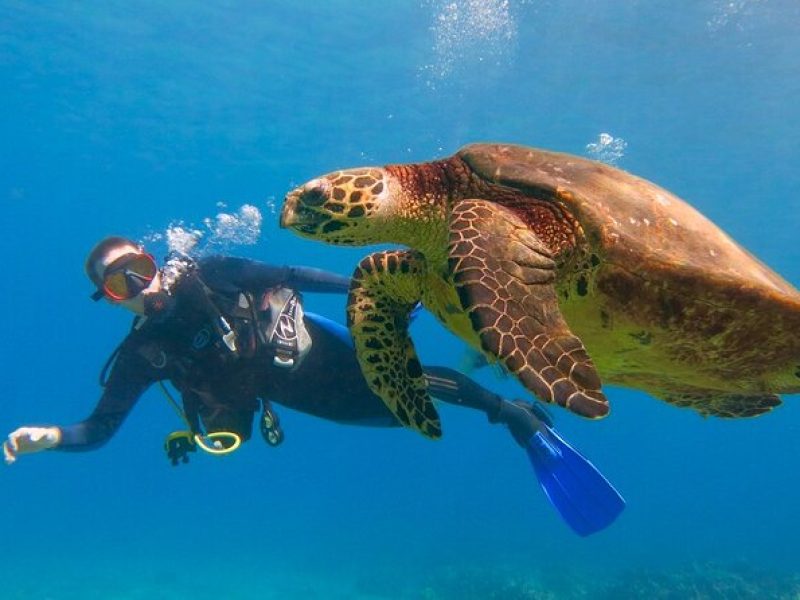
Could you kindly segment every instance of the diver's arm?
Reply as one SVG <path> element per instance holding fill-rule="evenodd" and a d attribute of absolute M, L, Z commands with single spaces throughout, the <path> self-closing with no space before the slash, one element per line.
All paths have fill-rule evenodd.
<path fill-rule="evenodd" d="M 69 451 L 83 451 L 96 449 L 110 440 L 143 393 L 155 380 L 152 366 L 132 349 L 123 349 L 113 365 L 101 398 L 91 415 L 81 422 L 61 428 L 61 440 L 53 449 Z"/>
<path fill-rule="evenodd" d="M 23 426 L 10 433 L 3 445 L 3 451 L 5 462 L 10 465 L 21 455 L 34 453 L 46 450 L 83 451 L 98 448 L 111 438 L 138 399 L 154 379 L 148 373 L 153 369 L 137 356 L 130 353 L 121 352 L 111 372 L 103 394 L 93 412 L 87 419 L 69 426 Z"/>
<path fill-rule="evenodd" d="M 297 266 L 286 267 L 290 276 L 286 279 L 285 286 L 302 291 L 322 293 L 337 293 L 344 294 L 348 293 L 350 285 L 350 278 L 334 273 L 317 268 Z"/>
<path fill-rule="evenodd" d="M 243 258 L 219 256 L 214 256 L 202 260 L 200 264 L 202 275 L 207 284 L 213 288 L 223 288 L 231 285 L 237 289 L 265 289 L 279 286 L 283 286 L 306 292 L 329 293 L 347 293 L 349 289 L 350 279 L 332 272 L 310 267 L 296 266 L 278 266 Z"/>
<path fill-rule="evenodd" d="M 67 451 L 86 451 L 98 448 L 107 442 L 117 430 L 127 415 L 127 412 L 109 413 L 95 409 L 90 417 L 78 423 L 64 427 L 60 427 L 61 437 L 60 442 L 52 449 Z"/>

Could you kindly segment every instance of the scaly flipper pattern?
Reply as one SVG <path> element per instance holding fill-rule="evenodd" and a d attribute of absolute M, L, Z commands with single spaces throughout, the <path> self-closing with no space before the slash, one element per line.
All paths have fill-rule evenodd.
<path fill-rule="evenodd" d="M 408 333 L 409 315 L 421 297 L 420 283 L 425 269 L 424 257 L 414 251 L 386 251 L 369 255 L 360 262 L 352 277 L 347 310 L 348 323 L 354 342 L 359 363 L 370 389 L 378 395 L 401 423 L 431 438 L 441 438 L 441 427 L 438 414 L 427 391 L 427 384 L 412 341 Z"/>
<path fill-rule="evenodd" d="M 559 310 L 554 283 L 556 274 L 551 252 L 541 241 L 515 214 L 499 205 L 478 199 L 458 201 L 453 207 L 450 221 L 449 268 L 462 305 L 480 339 L 483 350 L 500 359 L 519 380 L 542 400 L 556 403 L 586 417 L 597 418 L 608 414 L 608 402 L 601 389 L 600 379 L 581 341 L 570 331 Z"/>

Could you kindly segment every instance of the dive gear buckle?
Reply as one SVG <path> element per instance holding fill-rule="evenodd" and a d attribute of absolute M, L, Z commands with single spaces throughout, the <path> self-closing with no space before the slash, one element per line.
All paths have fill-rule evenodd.
<path fill-rule="evenodd" d="M 225 318 L 220 314 L 218 318 L 222 332 L 221 338 L 226 346 L 231 352 L 236 353 L 237 351 L 236 339 L 237 337 L 235 332 Z"/>

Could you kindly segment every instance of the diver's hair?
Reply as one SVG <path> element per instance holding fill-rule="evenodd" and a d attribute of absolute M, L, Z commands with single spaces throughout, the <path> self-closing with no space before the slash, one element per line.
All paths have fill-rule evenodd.
<path fill-rule="evenodd" d="M 102 261 L 103 257 L 108 254 L 111 250 L 124 246 L 131 246 L 139 249 L 140 244 L 127 238 L 119 236 L 109 236 L 97 243 L 87 256 L 84 267 L 86 274 L 93 283 L 99 288 L 102 284 L 101 278 L 102 274 L 98 272 L 98 266 Z"/>

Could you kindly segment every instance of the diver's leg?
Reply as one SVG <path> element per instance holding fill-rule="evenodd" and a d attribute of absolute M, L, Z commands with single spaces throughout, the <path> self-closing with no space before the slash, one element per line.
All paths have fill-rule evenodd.
<path fill-rule="evenodd" d="M 542 423 L 552 426 L 552 420 L 540 406 L 519 401 L 509 401 L 485 388 L 470 378 L 455 370 L 444 367 L 424 367 L 424 374 L 427 380 L 431 395 L 444 402 L 482 411 L 487 415 L 489 422 L 505 424 L 518 444 L 524 448 L 535 433 L 542 429 Z"/>
<path fill-rule="evenodd" d="M 452 369 L 445 367 L 432 367 L 424 366 L 423 370 L 431 395 L 442 401 L 486 412 L 490 419 L 500 410 L 500 406 L 503 400 L 500 396 L 488 390 L 470 378 Z"/>
<path fill-rule="evenodd" d="M 446 367 L 425 367 L 424 372 L 431 395 L 445 402 L 486 412 L 490 422 L 507 425 L 514 439 L 526 452 L 539 482 L 547 497 L 568 525 L 579 535 L 586 536 L 601 530 L 610 525 L 622 511 L 625 505 L 623 498 L 596 468 L 593 464 L 566 442 L 552 426 L 552 420 L 542 408 L 519 400 L 508 401 L 486 389 L 465 375 Z"/>

